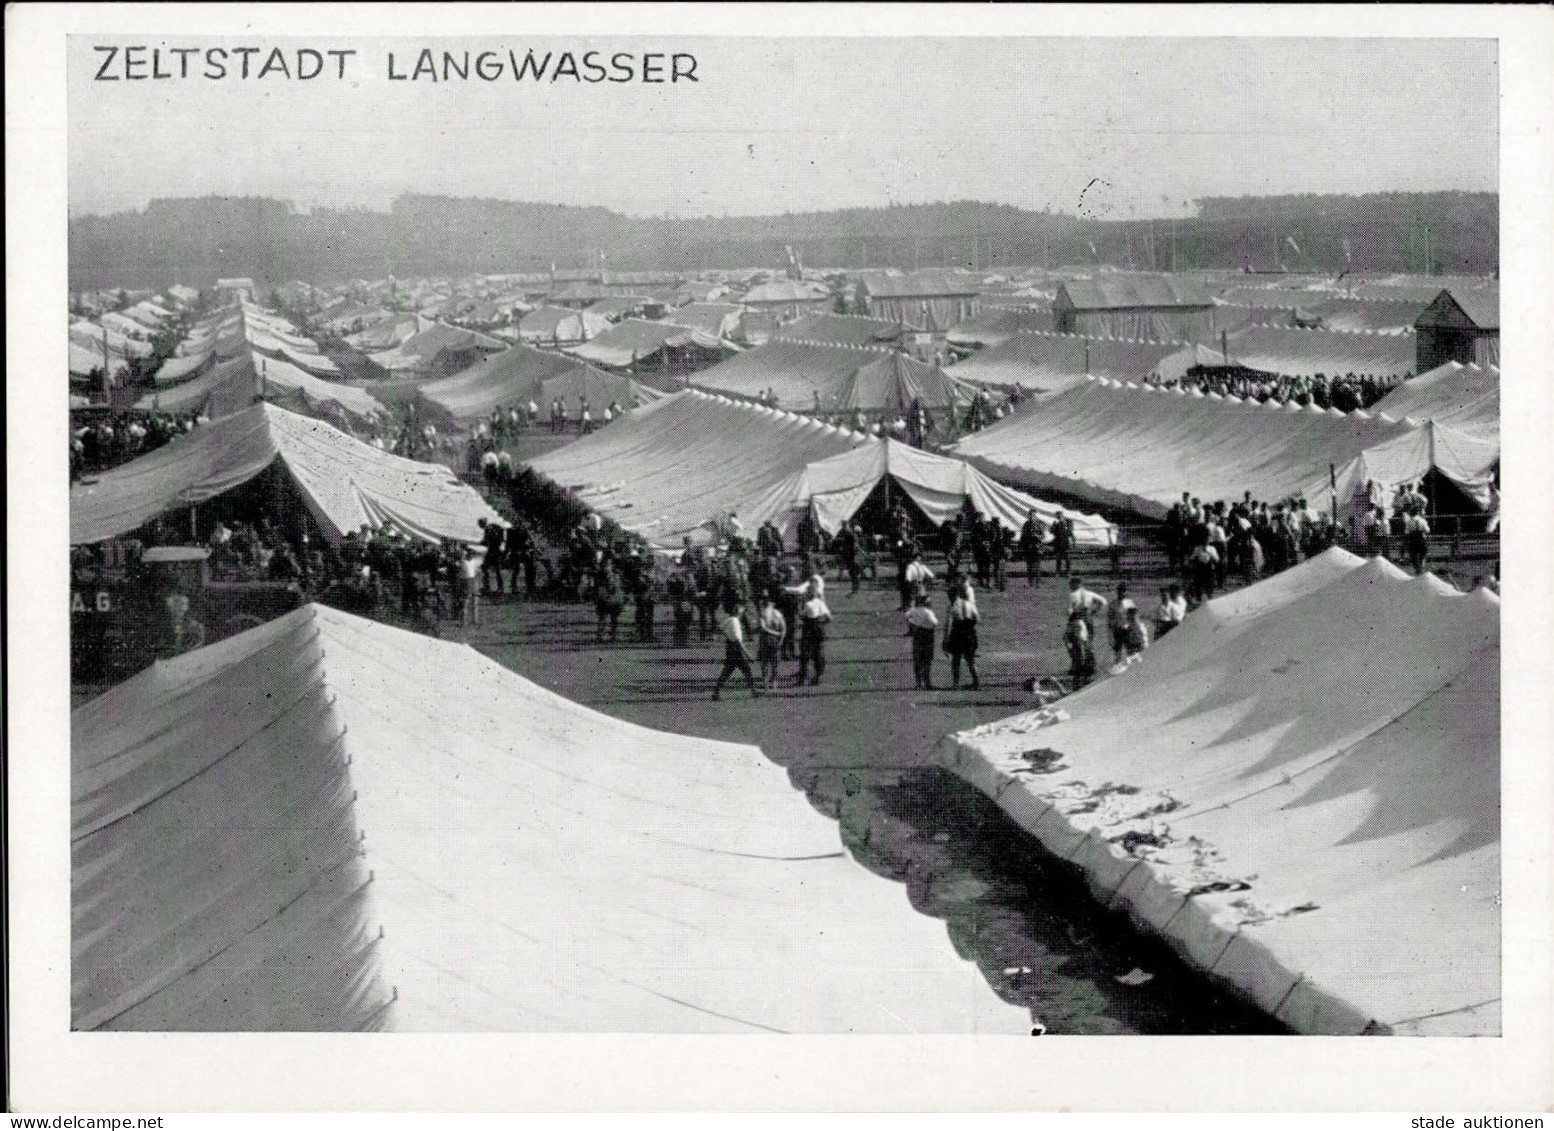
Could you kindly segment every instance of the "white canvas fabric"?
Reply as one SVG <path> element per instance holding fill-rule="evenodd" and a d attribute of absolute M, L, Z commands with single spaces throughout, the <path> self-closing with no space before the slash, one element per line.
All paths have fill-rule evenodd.
<path fill-rule="evenodd" d="M 969 499 L 980 517 L 993 517 L 1004 527 L 1017 533 L 1032 510 L 1049 527 L 1061 508 L 995 482 L 965 462 L 925 452 L 891 439 L 870 441 L 844 453 L 813 463 L 774 487 L 768 495 L 739 516 L 749 530 L 770 519 L 790 538 L 795 534 L 800 516 L 810 509 L 826 534 L 834 534 L 859 508 L 887 476 L 937 527 L 955 516 Z M 1107 546 L 1115 540 L 1115 527 L 1097 516 L 1064 511 L 1073 524 L 1076 544 L 1087 546 Z"/>
<path fill-rule="evenodd" d="M 363 389 L 338 382 L 324 380 L 307 371 L 282 360 L 260 356 L 252 359 L 259 372 L 263 399 L 303 415 L 326 420 L 336 425 L 351 428 L 367 428 L 387 417 L 387 409 Z"/>
<path fill-rule="evenodd" d="M 957 957 L 942 923 L 915 914 L 900 887 L 870 874 L 845 855 L 837 832 L 756 748 L 655 732 L 601 715 L 547 692 L 467 648 L 311 605 L 267 625 L 151 668 L 72 715 L 72 1028 L 81 1029 L 479 1030 L 629 1032 L 1026 1033 L 1029 1017 L 995 997 L 974 966 Z"/>
<path fill-rule="evenodd" d="M 704 543 L 711 539 L 710 524 L 733 511 L 745 513 L 768 494 L 773 487 L 814 462 L 866 442 L 864 436 L 801 416 L 691 390 L 677 394 L 634 411 L 598 431 L 530 461 L 533 470 L 574 491 L 582 502 L 660 547 L 679 550 L 683 535 Z"/>
<path fill-rule="evenodd" d="M 1040 396 L 1054 395 L 1083 382 L 1089 376 L 1141 381 L 1162 359 L 1183 349 L 1183 342 L 1121 341 L 1070 334 L 1026 332 L 1013 334 L 954 367 L 953 374 L 958 380 L 996 387 L 1017 387 Z"/>
<path fill-rule="evenodd" d="M 1160 518 L 1185 490 L 1205 500 L 1238 499 L 1249 489 L 1255 498 L 1272 501 L 1300 493 L 1318 507 L 1328 500 L 1333 473 L 1337 471 L 1341 520 L 1370 479 L 1386 489 L 1419 478 L 1434 467 L 1472 494 L 1485 481 L 1498 457 L 1498 446 L 1436 425 L 1417 425 L 1364 412 L 1347 413 L 1090 380 L 958 441 L 953 450 L 996 478 L 1022 486 L 1051 489 Z M 1368 464 L 1355 462 L 1368 453 Z"/>
<path fill-rule="evenodd" d="M 442 465 L 400 458 L 361 442 L 327 424 L 263 402 L 200 427 L 135 460 L 71 487 L 71 545 L 99 542 L 133 530 L 161 514 L 211 499 L 252 479 L 279 459 L 306 501 L 324 536 L 334 541 L 365 524 L 375 529 L 389 521 L 413 536 L 434 542 L 447 538 L 472 543 L 480 541 L 479 517 L 501 524 L 502 520 L 478 494 Z"/>
<path fill-rule="evenodd" d="M 803 341 L 777 337 L 695 374 L 693 380 L 699 387 L 753 400 L 770 390 L 776 393 L 778 407 L 795 411 L 834 411 L 837 395 L 860 368 L 889 358 L 894 351 L 887 348 Z"/>
<path fill-rule="evenodd" d="M 1482 589 L 1463 595 L 1432 576 L 1413 578 L 1381 559 L 1363 560 L 1336 548 L 1285 573 L 1207 604 L 1125 670 L 1047 708 L 951 736 L 940 749 L 943 763 L 985 792 L 1048 848 L 1082 867 L 1096 896 L 1164 937 L 1192 964 L 1230 983 L 1299 1032 L 1491 1035 L 1499 1032 L 1499 746 L 1499 598 Z"/>
<path fill-rule="evenodd" d="M 1372 406 L 1372 411 L 1398 419 L 1411 418 L 1417 421 L 1431 420 L 1485 438 L 1498 438 L 1500 417 L 1500 372 L 1498 366 L 1485 367 L 1450 362 L 1404 382 Z"/>
<path fill-rule="evenodd" d="M 138 410 L 180 414 L 202 414 L 214 420 L 245 409 L 260 399 L 258 376 L 251 356 L 246 353 L 216 364 L 194 379 L 155 391 L 139 399 L 135 406 Z"/>
<path fill-rule="evenodd" d="M 450 377 L 421 386 L 417 394 L 429 408 L 444 419 L 462 425 L 484 419 L 498 406 L 509 407 L 534 400 L 544 414 L 557 396 L 561 397 L 570 415 L 577 415 L 581 399 L 586 397 L 597 419 L 611 401 L 628 408 L 659 400 L 664 394 L 622 375 L 608 374 L 561 354 L 520 344 L 487 358 Z"/>

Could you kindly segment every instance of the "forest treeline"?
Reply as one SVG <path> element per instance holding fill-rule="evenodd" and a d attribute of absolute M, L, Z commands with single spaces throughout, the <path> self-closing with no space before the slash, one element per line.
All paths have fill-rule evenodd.
<path fill-rule="evenodd" d="M 276 282 L 295 277 L 322 283 L 350 278 L 534 271 L 607 265 L 615 270 L 696 270 L 758 266 L 781 269 L 790 245 L 810 268 L 959 266 L 994 271 L 1004 267 L 1098 263 L 1152 270 L 1211 268 L 1302 271 L 1389 270 L 1451 274 L 1495 272 L 1498 262 L 1498 195 L 1491 193 L 1441 192 L 1200 199 L 1192 217 L 1118 222 L 970 201 L 761 216 L 681 219 L 632 217 L 603 208 L 421 195 L 402 195 L 386 212 L 360 208 L 299 210 L 287 201 L 252 197 L 158 198 L 141 211 L 76 217 L 68 229 L 72 288 L 160 286 L 176 281 L 203 286 L 222 276 L 250 276 Z"/>

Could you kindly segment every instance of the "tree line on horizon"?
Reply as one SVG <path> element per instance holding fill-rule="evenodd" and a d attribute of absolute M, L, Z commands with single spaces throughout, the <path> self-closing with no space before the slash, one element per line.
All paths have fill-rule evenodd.
<path fill-rule="evenodd" d="M 401 195 L 386 212 L 362 208 L 320 208 L 302 212 L 286 201 L 253 196 L 153 199 L 143 211 L 77 216 L 68 225 L 71 288 L 208 285 L 218 277 L 247 276 L 278 282 L 293 278 L 325 283 L 355 278 L 543 271 L 606 265 L 611 269 L 689 271 L 744 267 L 782 269 L 790 246 L 808 267 L 827 269 L 959 267 L 994 272 L 1004 268 L 1092 264 L 1160 271 L 1218 268 L 1297 272 L 1386 271 L 1488 275 L 1498 268 L 1498 194 L 1438 192 L 1214 198 L 1198 200 L 1196 215 L 1176 219 L 1098 220 L 972 200 L 747 217 L 657 218 L 627 216 L 605 208 L 421 195 Z"/>

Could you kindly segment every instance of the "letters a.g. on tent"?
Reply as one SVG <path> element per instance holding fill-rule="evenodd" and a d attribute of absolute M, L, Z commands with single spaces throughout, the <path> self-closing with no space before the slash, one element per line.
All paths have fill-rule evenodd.
<path fill-rule="evenodd" d="M 1378 1028 L 1408 1034 L 1494 1035 L 1500 1027 L 1500 601 L 1483 589 L 1463 595 L 1433 576 L 1412 578 L 1388 563 L 1335 549 L 1272 578 L 1207 604 L 1147 651 L 1141 662 L 1044 710 L 955 735 L 940 748 L 943 763 L 986 793 L 1045 846 L 1084 870 L 1095 896 L 1162 934 L 1189 963 L 1233 984 L 1265 1010 L 1303 1033 L 1354 1034 Z"/>
<path fill-rule="evenodd" d="M 788 537 L 795 533 L 799 516 L 809 507 L 825 533 L 834 534 L 887 477 L 937 526 L 953 519 L 969 499 L 979 517 L 995 519 L 1008 530 L 1018 532 L 1033 510 L 1045 527 L 1055 520 L 1059 507 L 998 483 L 962 460 L 940 456 L 888 438 L 867 442 L 847 452 L 810 464 L 774 487 L 768 495 L 739 515 L 748 528 L 771 519 Z M 1077 545 L 1109 546 L 1115 538 L 1115 527 L 1097 516 L 1064 511 L 1073 523 Z"/>
<path fill-rule="evenodd" d="M 364 444 L 327 424 L 262 403 L 201 427 L 142 457 L 71 487 L 71 545 L 95 543 L 127 533 L 160 515 L 214 498 L 250 480 L 278 460 L 303 497 L 326 538 L 334 541 L 365 524 L 375 528 L 390 522 L 413 536 L 432 541 L 449 539 L 475 543 L 482 535 L 476 519 L 503 522 L 478 494 L 441 465 L 405 459 Z"/>
<path fill-rule="evenodd" d="M 846 856 L 837 832 L 755 747 L 656 732 L 599 714 L 541 689 L 464 645 L 438 641 L 315 605 L 143 672 L 72 714 L 72 1027 L 77 1030 L 366 1030 L 669 1032 L 1028 1032 L 1026 1011 L 1003 1003 L 950 943 L 943 924 L 913 912 L 902 887 L 872 875 Z"/>

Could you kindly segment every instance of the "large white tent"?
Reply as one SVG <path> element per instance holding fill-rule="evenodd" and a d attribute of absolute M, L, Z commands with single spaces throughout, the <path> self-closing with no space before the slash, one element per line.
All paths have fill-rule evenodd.
<path fill-rule="evenodd" d="M 608 374 L 560 353 L 520 344 L 486 358 L 452 376 L 422 386 L 417 393 L 425 404 L 444 419 L 462 425 L 486 418 L 493 409 L 534 402 L 545 413 L 553 400 L 560 396 L 570 414 L 576 417 L 582 398 L 586 398 L 596 419 L 612 400 L 626 409 L 653 401 L 665 395 L 622 375 Z"/>
<path fill-rule="evenodd" d="M 594 433 L 531 460 L 531 469 L 575 492 L 582 502 L 661 547 L 678 549 L 684 535 L 705 543 L 711 536 L 710 524 L 731 512 L 746 513 L 777 484 L 812 463 L 866 442 L 864 435 L 801 416 L 691 390 L 668 397 L 630 413 Z"/>
<path fill-rule="evenodd" d="M 476 520 L 502 521 L 479 495 L 444 466 L 397 457 L 359 441 L 327 424 L 263 402 L 202 426 L 141 457 L 71 486 L 71 545 L 95 543 L 124 534 L 161 515 L 212 499 L 250 481 L 279 460 L 326 537 L 333 541 L 365 524 L 375 528 L 390 522 L 413 536 L 434 541 L 448 538 L 477 543 L 482 535 Z"/>
<path fill-rule="evenodd" d="M 834 534 L 885 481 L 906 496 L 936 527 L 953 518 L 969 500 L 979 517 L 995 519 L 1008 530 L 1018 532 L 1032 511 L 1049 527 L 1058 515 L 1059 507 L 998 483 L 962 460 L 936 455 L 889 438 L 872 441 L 808 466 L 774 486 L 767 496 L 739 515 L 746 525 L 772 520 L 787 536 L 795 533 L 800 515 L 809 510 L 826 534 Z M 1072 521 L 1077 545 L 1110 546 L 1117 535 L 1114 526 L 1097 516 L 1064 511 Z"/>
<path fill-rule="evenodd" d="M 1090 380 L 960 440 L 953 450 L 998 479 L 1022 486 L 1055 490 L 1159 518 L 1185 490 L 1206 500 L 1239 499 L 1245 490 L 1266 502 L 1300 494 L 1316 507 L 1327 502 L 1334 472 L 1338 472 L 1338 502 L 1342 511 L 1361 502 L 1368 481 L 1383 491 L 1437 471 L 1470 495 L 1487 497 L 1487 485 L 1499 454 L 1498 443 L 1430 422 L 1422 425 L 1362 411 L 1347 413 L 1289 404 L 1282 405 Z M 1369 476 L 1358 459 L 1371 452 Z"/>
<path fill-rule="evenodd" d="M 1027 1033 L 1029 1016 L 995 996 L 974 965 L 957 958 L 943 924 L 913 912 L 902 889 L 867 872 L 844 853 L 837 831 L 755 747 L 655 732 L 596 713 L 539 688 L 472 650 L 311 605 L 216 645 L 158 664 L 72 713 L 72 1028 L 78 1030 L 447 1030 L 639 1032 Z"/>
<path fill-rule="evenodd" d="M 1192 964 L 1233 985 L 1267 1011 L 1302 1033 L 1496 1035 L 1500 1025 L 1500 601 L 1484 589 L 1463 595 L 1432 576 L 1412 578 L 1380 558 L 1365 561 L 1337 548 L 1278 576 L 1207 604 L 1146 652 L 1141 663 L 1044 709 L 953 736 L 940 748 L 943 763 L 989 795 L 1052 853 L 1080 867 L 1097 897 L 1162 935 Z"/>
<path fill-rule="evenodd" d="M 952 369 L 958 380 L 996 387 L 1015 387 L 1043 396 L 1055 394 L 1081 383 L 1089 376 L 1141 381 L 1163 358 L 1180 351 L 1184 343 L 1126 341 L 1059 333 L 1023 332 L 1009 336 L 999 344 L 989 346 Z"/>
<path fill-rule="evenodd" d="M 1498 437 L 1500 413 L 1500 371 L 1498 366 L 1466 365 L 1453 361 L 1404 382 L 1372 406 L 1372 411 L 1401 419 L 1407 417 L 1420 421 L 1430 420 L 1485 437 Z"/>

